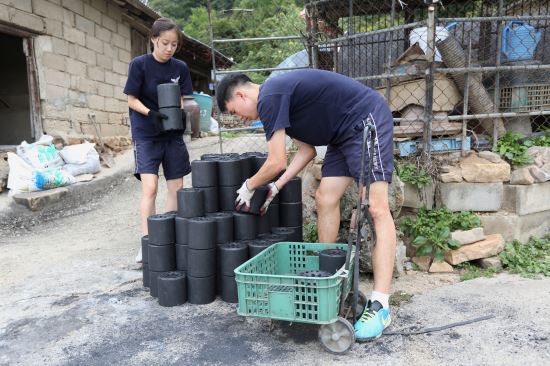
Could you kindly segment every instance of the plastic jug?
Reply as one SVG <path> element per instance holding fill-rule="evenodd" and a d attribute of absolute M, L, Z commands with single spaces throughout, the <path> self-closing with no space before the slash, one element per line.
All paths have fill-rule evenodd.
<path fill-rule="evenodd" d="M 523 21 L 511 21 L 504 29 L 502 35 L 502 52 L 506 57 L 508 61 L 516 61 L 533 59 L 536 47 L 541 37 L 541 33 L 536 31 L 534 27 Z"/>
<path fill-rule="evenodd" d="M 423 50 L 426 55 L 428 51 L 428 27 L 420 27 L 412 30 L 409 36 L 410 46 L 418 42 L 422 50 Z M 442 41 L 448 37 L 449 33 L 447 28 L 442 26 L 437 26 L 435 30 L 435 39 L 436 43 Z M 441 56 L 439 52 L 436 47 L 434 58 L 434 61 L 438 62 L 442 62 Z"/>

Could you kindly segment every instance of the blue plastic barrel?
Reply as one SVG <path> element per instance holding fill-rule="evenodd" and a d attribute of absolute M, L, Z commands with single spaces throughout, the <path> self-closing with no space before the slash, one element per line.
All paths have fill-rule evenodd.
<path fill-rule="evenodd" d="M 200 110 L 200 131 L 210 131 L 210 123 L 212 111 L 213 101 L 211 96 L 203 93 L 193 93 L 193 97 L 199 106 Z"/>

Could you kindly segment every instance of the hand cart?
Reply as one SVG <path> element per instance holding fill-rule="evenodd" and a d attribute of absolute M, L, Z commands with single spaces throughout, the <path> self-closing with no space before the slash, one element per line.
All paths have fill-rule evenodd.
<path fill-rule="evenodd" d="M 368 215 L 368 188 L 370 184 L 370 173 L 366 177 L 362 168 L 359 186 L 367 187 L 365 200 L 362 200 L 362 192 L 359 188 L 355 246 L 353 236 L 350 232 L 348 244 L 333 244 L 286 242 L 274 244 L 235 269 L 235 276 L 238 292 L 238 314 L 240 315 L 314 324 L 319 324 L 319 339 L 324 348 L 331 353 L 340 354 L 346 353 L 352 346 L 355 340 L 353 324 L 361 315 L 366 302 L 365 296 L 359 292 L 359 256 L 363 218 L 366 217 L 373 234 L 372 221 Z M 330 277 L 307 277 L 298 275 L 305 271 L 315 271 L 319 269 L 319 252 L 325 249 L 343 249 L 347 251 L 345 265 Z M 369 161 L 372 162 L 374 135 L 372 127 L 368 122 L 363 130 L 363 146 L 361 158 L 361 167 L 365 166 L 366 155 L 368 150 Z M 367 140 L 371 142 L 367 149 Z"/>

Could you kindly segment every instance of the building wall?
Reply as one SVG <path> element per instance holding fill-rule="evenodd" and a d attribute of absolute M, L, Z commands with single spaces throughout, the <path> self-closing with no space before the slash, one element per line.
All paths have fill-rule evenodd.
<path fill-rule="evenodd" d="M 48 133 L 73 129 L 78 133 L 97 134 L 90 120 L 90 114 L 94 115 L 103 136 L 129 135 L 129 123 L 127 113 L 127 99 L 123 92 L 123 88 L 126 81 L 128 65 L 131 59 L 131 27 L 122 19 L 120 8 L 110 1 L 104 0 L 0 0 L 0 21 L 13 24 L 41 34 L 34 38 L 43 130 Z"/>

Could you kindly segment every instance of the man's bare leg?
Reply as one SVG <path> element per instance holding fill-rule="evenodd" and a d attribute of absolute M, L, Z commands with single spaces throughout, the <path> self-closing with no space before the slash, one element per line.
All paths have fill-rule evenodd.
<path fill-rule="evenodd" d="M 374 279 L 374 291 L 386 294 L 389 294 L 391 285 L 396 249 L 396 236 L 395 225 L 390 210 L 388 197 L 389 183 L 380 181 L 371 184 L 369 192 L 369 212 L 371 215 L 374 223 L 377 239 L 373 249 L 372 260 Z"/>
<path fill-rule="evenodd" d="M 332 243 L 336 242 L 337 237 L 340 224 L 340 200 L 348 186 L 352 181 L 352 177 L 323 177 L 319 187 L 316 192 L 316 201 L 318 224 L 318 241 L 321 243 Z"/>

